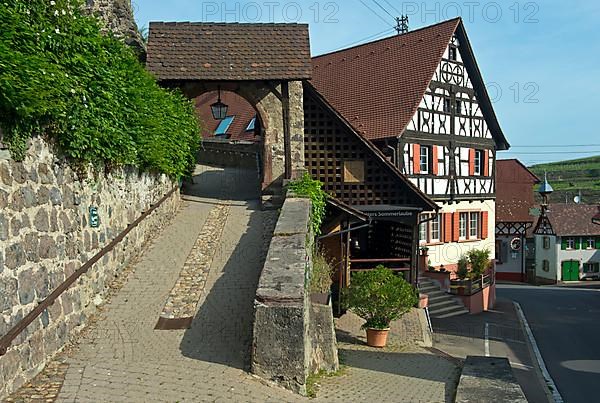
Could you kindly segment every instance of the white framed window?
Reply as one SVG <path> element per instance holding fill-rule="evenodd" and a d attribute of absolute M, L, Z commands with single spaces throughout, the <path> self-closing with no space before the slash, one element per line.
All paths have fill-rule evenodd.
<path fill-rule="evenodd" d="M 475 239 L 479 238 L 480 218 L 480 214 L 477 212 L 472 212 L 468 215 L 470 216 L 469 221 L 469 238 L 471 239 Z"/>
<path fill-rule="evenodd" d="M 437 214 L 430 223 L 431 232 L 430 235 L 430 241 L 433 242 L 439 242 L 441 239 L 441 215 Z"/>
<path fill-rule="evenodd" d="M 484 160 L 483 155 L 483 151 L 481 150 L 475 150 L 474 159 L 474 175 L 482 175 L 484 171 L 483 166 Z"/>
<path fill-rule="evenodd" d="M 427 229 L 428 229 L 427 222 L 423 223 L 422 222 L 419 226 L 419 237 L 420 243 L 426 243 L 428 242 Z M 426 219 L 426 216 L 422 216 L 421 219 Z"/>
<path fill-rule="evenodd" d="M 595 238 L 591 237 L 589 237 L 586 242 L 586 248 L 589 249 L 595 249 Z"/>
<path fill-rule="evenodd" d="M 462 113 L 462 104 L 461 100 L 456 100 L 455 106 L 457 115 L 461 115 Z"/>
<path fill-rule="evenodd" d="M 467 237 L 467 230 L 469 217 L 469 213 L 465 212 L 461 212 L 459 216 L 459 238 L 464 239 L 468 238 Z"/>
<path fill-rule="evenodd" d="M 573 238 L 568 238 L 566 242 L 566 248 L 569 249 L 575 249 L 575 239 Z"/>
<path fill-rule="evenodd" d="M 431 147 L 427 146 L 420 146 L 420 173 L 426 174 L 430 173 L 431 150 Z"/>

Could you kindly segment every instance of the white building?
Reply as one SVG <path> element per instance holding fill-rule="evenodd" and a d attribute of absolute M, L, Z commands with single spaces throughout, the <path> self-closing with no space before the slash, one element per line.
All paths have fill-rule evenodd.
<path fill-rule="evenodd" d="M 599 212 L 599 207 L 591 205 L 565 204 L 550 204 L 548 216 L 553 229 L 556 236 L 542 235 L 535 235 L 535 241 L 536 275 L 538 282 L 548 282 L 552 283 L 588 279 L 600 279 L 600 225 L 594 224 L 592 220 Z"/>

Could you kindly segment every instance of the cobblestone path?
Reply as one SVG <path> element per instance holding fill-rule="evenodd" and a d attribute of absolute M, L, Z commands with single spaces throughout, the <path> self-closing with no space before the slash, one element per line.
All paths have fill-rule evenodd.
<path fill-rule="evenodd" d="M 214 190 L 210 198 L 188 197 L 174 220 L 130 269 L 128 277 L 120 290 L 105 304 L 75 344 L 57 357 L 36 380 L 12 396 L 9 401 L 49 401 L 72 402 L 184 402 L 292 402 L 309 400 L 250 376 L 248 371 L 252 334 L 253 300 L 269 237 L 277 217 L 277 212 L 260 211 L 257 200 L 229 200 L 227 191 L 250 182 L 238 172 L 204 169 L 197 171 L 199 182 L 187 191 L 193 194 L 196 187 L 209 186 Z M 444 402 L 452 391 L 457 366 L 418 347 L 384 352 L 362 347 L 358 341 L 340 344 L 341 356 L 347 368 L 338 376 L 321 379 L 317 401 L 403 401 Z M 211 210 L 222 204 L 229 205 L 229 213 L 220 238 L 211 244 L 215 250 L 190 330 L 155 330 L 154 327 L 190 253 L 195 245 Z"/>

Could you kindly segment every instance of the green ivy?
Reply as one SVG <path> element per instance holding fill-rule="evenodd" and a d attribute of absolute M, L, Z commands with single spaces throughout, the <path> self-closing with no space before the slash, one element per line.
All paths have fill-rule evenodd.
<path fill-rule="evenodd" d="M 17 159 L 23 158 L 28 138 L 38 133 L 45 133 L 57 144 L 65 155 L 81 163 L 107 163 L 111 165 L 131 164 L 146 170 L 156 170 L 177 178 L 190 174 L 195 162 L 196 151 L 199 145 L 199 123 L 192 104 L 181 93 L 161 88 L 139 62 L 133 51 L 116 38 L 101 34 L 99 24 L 96 18 L 82 14 L 82 0 L 15 0 L 0 3 L 0 120 L 13 156 Z"/>
<path fill-rule="evenodd" d="M 321 224 L 325 214 L 325 209 L 327 194 L 322 189 L 323 184 L 317 180 L 313 180 L 308 173 L 304 173 L 301 179 L 294 180 L 288 184 L 288 189 L 292 191 L 299 196 L 304 196 L 311 199 L 312 209 L 312 221 L 311 223 L 314 234 L 318 236 L 321 232 Z"/>

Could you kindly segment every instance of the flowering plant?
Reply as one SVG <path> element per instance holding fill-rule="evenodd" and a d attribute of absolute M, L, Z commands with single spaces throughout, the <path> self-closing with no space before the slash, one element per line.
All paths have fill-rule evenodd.
<path fill-rule="evenodd" d="M 199 141 L 199 125 L 192 103 L 178 93 L 160 88 L 152 77 L 138 61 L 137 56 L 121 41 L 110 35 L 101 35 L 99 23 L 94 17 L 82 13 L 83 4 L 81 0 L 30 0 L 22 1 L 0 2 L 0 113 L 5 142 L 9 144 L 14 158 L 23 158 L 28 138 L 34 134 L 44 133 L 51 137 L 67 157 L 82 163 L 132 164 L 145 169 L 157 170 L 178 178 L 188 174 L 193 166 Z"/>

